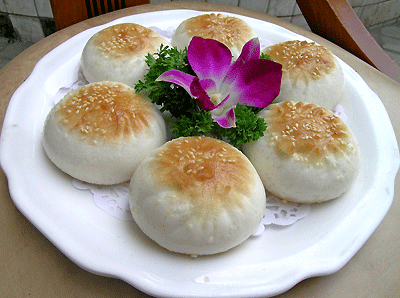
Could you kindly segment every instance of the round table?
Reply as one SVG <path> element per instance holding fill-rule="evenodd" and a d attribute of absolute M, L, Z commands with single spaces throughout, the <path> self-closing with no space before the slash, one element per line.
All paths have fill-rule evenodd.
<path fill-rule="evenodd" d="M 18 210 L 11 200 L 5 175 L 0 171 L 0 204 L 1 220 L 0 239 L 1 251 L 0 290 L 2 297 L 86 297 L 150 297 L 121 280 L 99 276 L 88 272 L 80 268 L 67 258 L 34 227 Z M 51 50 L 73 36 L 86 29 L 103 24 L 124 16 L 154 11 L 176 9 L 189 9 L 203 11 L 215 11 L 228 12 L 243 15 L 273 23 L 312 39 L 325 46 L 359 73 L 372 90 L 379 96 L 387 110 L 398 141 L 400 136 L 400 85 L 359 59 L 333 44 L 307 31 L 287 22 L 263 13 L 237 7 L 198 2 L 167 2 L 133 7 L 111 13 L 82 22 L 55 33 L 32 46 L 19 55 L 0 70 L 0 124 L 3 122 L 8 103 L 13 93 L 27 78 L 38 61 Z M 397 175 L 393 203 L 387 215 L 372 235 L 351 260 L 340 271 L 327 276 L 310 278 L 301 282 L 278 297 L 398 297 L 400 290 L 400 190 L 399 175 Z"/>

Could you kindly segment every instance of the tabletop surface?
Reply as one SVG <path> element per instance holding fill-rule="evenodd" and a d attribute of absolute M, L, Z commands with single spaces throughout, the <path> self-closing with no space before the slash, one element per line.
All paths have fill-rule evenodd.
<path fill-rule="evenodd" d="M 99 276 L 83 270 L 67 258 L 34 227 L 18 210 L 11 200 L 4 171 L 0 171 L 0 219 L 1 223 L 0 234 L 0 269 L 0 291 L 4 297 L 150 297 L 121 280 Z M 15 91 L 27 78 L 38 61 L 51 50 L 73 36 L 89 28 L 106 23 L 124 16 L 161 10 L 178 9 L 188 9 L 204 11 L 217 11 L 234 13 L 274 23 L 314 40 L 328 48 L 336 55 L 357 71 L 367 84 L 381 99 L 388 113 L 398 141 L 400 137 L 400 119 L 399 115 L 400 85 L 357 58 L 329 42 L 305 30 L 277 18 L 258 12 L 236 7 L 200 2 L 183 2 L 179 1 L 145 5 L 125 9 L 85 21 L 62 30 L 37 43 L 19 55 L 0 70 L 0 123 L 2 124 L 10 98 Z M 395 181 L 395 191 L 393 203 L 388 213 L 373 234 L 349 262 L 339 271 L 327 276 L 308 278 L 278 297 L 398 297 L 400 290 L 400 204 L 399 174 Z"/>

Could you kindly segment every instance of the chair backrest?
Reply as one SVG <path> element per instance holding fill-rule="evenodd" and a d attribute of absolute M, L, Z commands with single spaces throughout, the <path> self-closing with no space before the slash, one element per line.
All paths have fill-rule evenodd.
<path fill-rule="evenodd" d="M 363 60 L 376 68 L 400 84 L 400 67 L 394 63 L 370 34 L 356 14 L 349 3 L 345 0 L 296 0 L 297 3 L 312 32 L 334 43 Z"/>
<path fill-rule="evenodd" d="M 99 15 L 117 10 L 128 7 L 144 4 L 149 4 L 151 0 L 50 0 L 55 21 L 58 31 L 64 28 L 74 24 Z"/>

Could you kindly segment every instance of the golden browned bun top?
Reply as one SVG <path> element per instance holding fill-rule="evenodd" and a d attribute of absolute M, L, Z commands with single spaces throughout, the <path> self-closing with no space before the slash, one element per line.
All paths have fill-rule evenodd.
<path fill-rule="evenodd" d="M 317 80 L 325 75 L 330 73 L 335 67 L 335 60 L 333 54 L 328 49 L 313 42 L 294 40 L 276 44 L 266 48 L 263 52 L 269 55 L 272 60 L 281 64 L 282 64 L 282 68 L 283 76 L 295 80 L 303 80 L 307 82 L 313 80 Z"/>
<path fill-rule="evenodd" d="M 185 21 L 185 27 L 187 34 L 191 37 L 198 36 L 207 39 L 214 39 L 228 46 L 242 46 L 253 37 L 253 30 L 246 22 L 238 18 L 221 14 L 210 13 L 212 14 L 205 14 L 190 18 Z"/>
<path fill-rule="evenodd" d="M 241 199 L 241 195 L 247 195 L 254 185 L 254 174 L 250 163 L 244 155 L 238 150 L 232 146 L 222 141 L 213 138 L 205 137 L 188 137 L 172 140 L 159 149 L 153 162 L 154 170 L 153 170 L 155 181 L 158 181 L 158 185 L 172 189 L 179 193 L 179 197 L 183 197 L 189 200 L 195 206 L 200 206 L 192 209 L 203 212 L 222 208 L 231 208 L 242 203 Z"/>
<path fill-rule="evenodd" d="M 338 117 L 328 110 L 314 104 L 308 104 L 301 102 L 285 101 L 279 104 L 271 104 L 265 119 L 269 135 L 276 144 L 278 151 L 285 156 L 292 156 L 299 160 L 315 162 L 321 162 L 321 160 L 333 153 L 350 153 L 354 150 L 353 137 L 351 132 L 346 124 Z"/>
<path fill-rule="evenodd" d="M 69 132 L 78 134 L 81 138 L 93 143 L 105 141 L 115 141 L 123 137 L 149 131 L 149 120 L 153 119 L 151 104 L 141 96 L 124 84 L 112 82 L 99 82 L 90 84 L 69 92 L 60 102 L 56 111 L 56 115 L 60 124 L 67 128 Z"/>
<path fill-rule="evenodd" d="M 164 40 L 159 34 L 152 30 L 140 25 L 132 23 L 122 23 L 124 24 L 119 24 L 108 27 L 100 31 L 93 36 L 93 42 L 100 51 L 107 55 L 112 55 L 116 57 L 122 57 L 135 55 L 139 56 L 147 54 L 148 52 L 155 51 Z"/>

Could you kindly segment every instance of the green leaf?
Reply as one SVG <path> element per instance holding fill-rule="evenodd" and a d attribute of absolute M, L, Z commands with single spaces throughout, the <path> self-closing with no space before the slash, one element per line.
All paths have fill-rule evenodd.
<path fill-rule="evenodd" d="M 177 136 L 183 137 L 190 136 L 199 136 L 208 135 L 212 130 L 214 123 L 210 113 L 200 110 L 198 112 L 189 116 L 182 116 L 176 119 L 176 121 L 172 123 L 173 128 L 172 133 Z"/>
<path fill-rule="evenodd" d="M 271 56 L 267 54 L 261 52 L 260 57 L 260 59 L 272 60 L 271 61 L 273 60 L 269 57 Z"/>
<path fill-rule="evenodd" d="M 249 107 L 242 105 L 237 105 L 235 112 L 235 117 L 236 127 L 225 129 L 221 127 L 216 127 L 217 132 L 215 133 L 221 138 L 226 137 L 230 144 L 238 148 L 240 148 L 242 145 L 251 141 L 255 141 L 261 137 L 262 137 L 266 128 L 266 125 L 263 118 L 258 117 L 255 112 L 256 108 Z"/>

